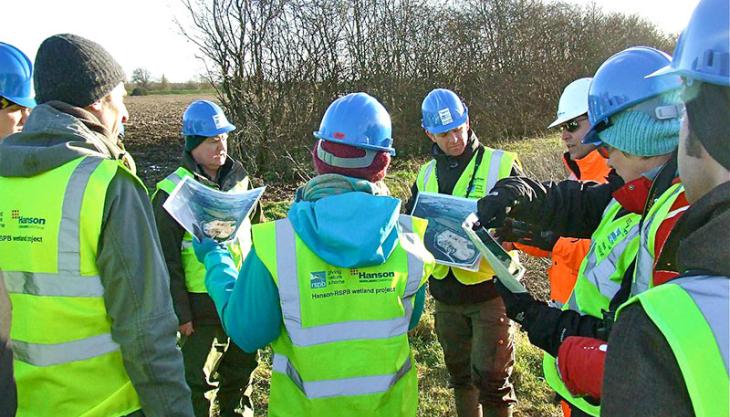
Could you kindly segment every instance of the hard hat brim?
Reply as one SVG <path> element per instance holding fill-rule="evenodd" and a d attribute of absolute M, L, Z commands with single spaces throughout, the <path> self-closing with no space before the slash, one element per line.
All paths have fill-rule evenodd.
<path fill-rule="evenodd" d="M 2 96 L 4 97 L 8 100 L 14 103 L 27 108 L 34 108 L 37 104 L 34 98 L 24 97 L 18 97 Z"/>
<path fill-rule="evenodd" d="M 648 75 L 644 78 L 650 78 L 670 76 L 680 76 L 689 79 L 697 80 L 699 81 L 726 86 L 730 86 L 730 77 L 719 76 L 680 68 L 675 68 L 670 65 L 667 65 Z"/>
<path fill-rule="evenodd" d="M 313 136 L 318 139 L 333 143 L 336 143 L 362 149 L 387 152 L 392 156 L 396 156 L 396 150 L 391 147 L 380 146 L 367 144 L 358 144 L 346 143 L 340 140 L 335 140 L 330 138 L 326 135 L 320 133 L 320 131 L 314 131 Z"/>
<path fill-rule="evenodd" d="M 565 116 L 559 117 L 554 121 L 546 128 L 550 129 L 556 127 L 576 118 L 579 117 L 584 114 L 587 114 L 587 112 L 581 112 L 583 113 L 576 114 L 572 114 Z"/>
<path fill-rule="evenodd" d="M 432 128 L 426 128 L 422 122 L 422 127 L 428 132 L 432 134 L 437 134 L 444 133 L 462 126 L 468 122 L 468 118 L 464 118 L 466 119 L 460 123 L 452 123 L 445 125 L 439 126 Z"/>
<path fill-rule="evenodd" d="M 601 144 L 602 142 L 599 137 L 598 134 L 597 129 L 593 126 L 591 126 L 591 127 L 586 133 L 581 141 L 582 144 L 596 145 L 597 146 Z"/>

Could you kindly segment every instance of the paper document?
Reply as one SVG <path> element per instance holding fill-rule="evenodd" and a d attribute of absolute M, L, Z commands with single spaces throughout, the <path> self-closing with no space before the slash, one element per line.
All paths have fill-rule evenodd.
<path fill-rule="evenodd" d="M 443 194 L 423 192 L 419 192 L 411 214 L 429 221 L 425 234 L 424 242 L 425 246 L 432 254 L 438 264 L 474 271 L 478 270 L 481 254 L 462 229 L 461 224 L 468 215 L 476 210 L 476 200 L 467 199 Z"/>
<path fill-rule="evenodd" d="M 462 224 L 462 228 L 473 243 L 489 263 L 502 284 L 513 293 L 523 293 L 528 291 L 520 282 L 525 273 L 525 269 L 518 261 L 514 260 L 494 238 L 489 233 L 486 229 L 480 227 L 477 231 L 473 230 L 473 226 L 478 220 L 476 214 L 471 213 Z"/>
<path fill-rule="evenodd" d="M 224 243 L 234 239 L 239 228 L 261 197 L 266 187 L 262 187 L 251 190 L 236 192 L 223 192 L 204 186 L 190 177 L 185 177 L 175 188 L 163 205 L 173 218 L 190 233 L 198 238 L 209 237 Z"/>

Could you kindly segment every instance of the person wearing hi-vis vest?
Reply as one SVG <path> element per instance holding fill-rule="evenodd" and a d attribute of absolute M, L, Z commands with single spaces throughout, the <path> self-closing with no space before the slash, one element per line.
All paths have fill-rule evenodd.
<path fill-rule="evenodd" d="M 229 340 L 222 328 L 218 314 L 205 286 L 205 266 L 196 259 L 192 246 L 192 236 L 164 209 L 163 205 L 178 183 L 187 177 L 211 188 L 223 191 L 243 191 L 249 188 L 249 179 L 242 165 L 228 155 L 228 134 L 235 129 L 217 104 L 206 100 L 196 100 L 187 107 L 183 115 L 182 134 L 185 139 L 181 166 L 157 184 L 152 203 L 164 256 L 170 276 L 170 289 L 176 314 L 178 318 L 186 380 L 191 389 L 193 405 L 196 417 L 208 417 L 211 404 L 205 394 L 216 387 L 210 382 L 218 380 L 214 399 L 221 417 L 253 416 L 253 406 L 250 396 L 250 378 L 257 365 L 256 352 L 246 353 Z M 250 231 L 251 221 L 247 218 L 238 231 L 237 237 L 227 248 L 238 268 L 248 252 L 251 242 Z M 263 220 L 259 204 L 250 215 L 255 223 Z"/>
<path fill-rule="evenodd" d="M 32 92 L 32 64 L 29 58 L 17 48 L 9 44 L 0 42 L 0 140 L 11 134 L 21 131 L 35 102 Z M 9 341 L 9 336 L 11 309 L 0 270 L 0 390 L 3 394 L 0 398 L 0 415 L 10 417 L 15 416 L 17 405 L 16 389 L 12 369 L 12 352 Z"/>
<path fill-rule="evenodd" d="M 482 262 L 479 271 L 474 272 L 437 265 L 429 281 L 430 292 L 436 301 L 435 326 L 438 338 L 444 352 L 445 362 L 450 375 L 449 384 L 454 390 L 456 409 L 459 417 L 496 416 L 510 416 L 516 399 L 510 377 L 514 362 L 513 330 L 510 321 L 506 316 L 504 305 L 495 290 L 492 282 L 493 272 L 486 262 Z M 428 138 L 432 141 L 432 160 L 423 165 L 412 188 L 412 195 L 406 206 L 406 211 L 411 212 L 419 191 L 447 194 L 474 199 L 484 197 L 499 179 L 512 175 L 522 175 L 521 165 L 516 154 L 484 146 L 471 129 L 467 107 L 454 92 L 446 89 L 434 89 L 422 101 L 422 125 Z"/>
<path fill-rule="evenodd" d="M 583 138 L 590 128 L 588 117 L 588 95 L 591 78 L 580 78 L 567 85 L 560 97 L 556 118 L 547 128 L 560 128 L 561 138 L 567 149 L 563 156 L 563 162 L 569 174 L 568 179 L 577 181 L 606 183 L 611 170 L 606 161 L 596 149 L 596 145 L 582 143 Z M 533 256 L 551 258 L 551 265 L 546 272 L 550 283 L 550 298 L 556 305 L 561 306 L 567 303 L 576 281 L 581 264 L 590 247 L 590 239 L 581 239 L 569 237 L 556 238 L 552 233 L 535 229 L 524 222 L 519 228 L 517 222 L 512 222 L 511 237 L 505 239 L 516 243 L 514 247 Z M 568 402 L 560 401 L 564 416 L 568 417 L 570 413 Z"/>
<path fill-rule="evenodd" d="M 434 267 L 434 259 L 422 243 L 426 220 L 400 214 L 400 200 L 389 196 L 383 180 L 394 152 L 390 116 L 384 107 L 370 95 L 361 92 L 348 94 L 332 102 L 323 116 L 312 153 L 317 174 L 297 191 L 286 218 L 252 226 L 253 246 L 241 268 L 237 268 L 229 252 L 210 239 L 192 242 L 196 253 L 207 269 L 206 284 L 220 314 L 224 328 L 234 342 L 248 352 L 272 344 L 273 354 L 268 415 L 274 417 L 416 417 L 418 401 L 417 370 L 406 333 L 418 323 L 424 305 L 426 280 Z"/>
<path fill-rule="evenodd" d="M 22 131 L 0 141 L 0 268 L 14 310 L 11 332 L 18 397 L 18 417 L 62 416 L 67 417 L 193 417 L 190 390 L 185 383 L 182 356 L 176 346 L 177 321 L 171 302 L 168 277 L 146 188 L 135 174 L 135 166 L 118 137 L 129 116 L 123 100 L 125 75 L 121 67 L 101 45 L 77 35 L 61 34 L 46 38 L 37 51 L 33 75 L 37 104 Z"/>
<path fill-rule="evenodd" d="M 603 361 L 594 359 L 603 355 L 615 312 L 633 291 L 641 291 L 641 281 L 654 285 L 678 274 L 671 270 L 654 273 L 654 261 L 661 252 L 669 231 L 687 206 L 677 175 L 676 154 L 682 105 L 679 98 L 680 78 L 676 77 L 660 80 L 644 78 L 647 74 L 669 64 L 671 57 L 660 51 L 647 47 L 632 47 L 618 53 L 606 60 L 598 69 L 589 88 L 589 118 L 592 124 L 583 142 L 594 143 L 620 178 L 609 177 L 608 184 L 583 184 L 571 181 L 541 183 L 528 178 L 510 178 L 499 182 L 490 194 L 478 203 L 479 222 L 487 227 L 497 227 L 497 235 L 504 234 L 499 228 L 507 216 L 552 231 L 560 236 L 591 237 L 591 247 L 580 268 L 575 287 L 567 304 L 561 310 L 536 300 L 529 293 L 513 294 L 498 282 L 497 287 L 507 306 L 508 315 L 521 323 L 531 342 L 545 351 L 543 366 L 546 380 L 571 406 L 572 416 L 599 415 Z"/>
<path fill-rule="evenodd" d="M 682 96 L 687 110 L 681 127 L 678 154 L 679 174 L 691 206 L 676 224 L 659 261 L 663 263 L 664 254 L 674 255 L 666 262 L 675 264 L 682 275 L 632 298 L 619 310 L 606 355 L 602 403 L 602 417 L 709 417 L 730 415 L 730 345 L 729 334 L 730 322 L 730 77 L 727 57 L 730 53 L 730 8 L 727 0 L 701 0 L 695 10 L 687 27 L 680 36 L 675 55 L 670 65 L 648 76 L 653 77 L 681 76 L 684 81 Z"/>

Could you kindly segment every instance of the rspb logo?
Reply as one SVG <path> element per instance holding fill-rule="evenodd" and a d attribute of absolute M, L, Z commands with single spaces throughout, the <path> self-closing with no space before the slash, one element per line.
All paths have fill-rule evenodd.
<path fill-rule="evenodd" d="M 326 276 L 326 271 L 319 271 L 310 273 L 310 289 L 319 289 L 327 287 Z"/>

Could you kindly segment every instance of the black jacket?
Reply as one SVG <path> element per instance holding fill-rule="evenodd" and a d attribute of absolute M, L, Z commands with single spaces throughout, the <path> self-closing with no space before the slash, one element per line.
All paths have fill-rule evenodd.
<path fill-rule="evenodd" d="M 185 231 L 183 227 L 173 219 L 162 206 L 170 195 L 163 190 L 158 190 L 152 200 L 153 209 L 164 256 L 170 276 L 170 289 L 173 300 L 173 305 L 180 324 L 192 321 L 194 325 L 203 324 L 221 324 L 214 304 L 208 293 L 192 293 L 187 291 L 181 256 L 181 244 Z M 192 173 L 197 181 L 207 186 L 227 192 L 248 175 L 242 165 L 229 157 L 221 168 L 218 180 L 214 182 L 209 179 L 195 162 L 191 154 L 186 151 L 183 156 L 182 166 Z M 251 214 L 251 223 L 258 223 L 263 221 L 263 215 L 259 204 Z"/>
<path fill-rule="evenodd" d="M 509 186 L 521 196 L 520 208 L 511 212 L 517 219 L 531 223 L 544 230 L 551 230 L 562 236 L 581 237 L 589 237 L 601 221 L 603 211 L 612 198 L 612 193 L 624 185 L 621 178 L 610 174 L 608 184 L 582 183 L 568 181 L 541 184 L 532 180 L 519 178 L 508 178 L 499 186 Z M 571 336 L 581 336 L 607 340 L 612 327 L 615 311 L 629 298 L 634 271 L 633 262 L 623 276 L 621 287 L 611 300 L 609 309 L 601 319 L 588 315 L 583 315 L 571 310 L 564 310 L 541 303 L 535 303 L 526 312 L 522 327 L 526 331 L 531 342 L 553 356 L 557 356 L 560 345 L 565 338 Z M 669 188 L 676 175 L 676 157 L 663 166 L 655 178 L 647 201 L 652 201 Z M 649 210 L 647 205 L 642 216 Z"/>
<path fill-rule="evenodd" d="M 498 296 L 492 281 L 487 281 L 474 285 L 467 286 L 460 283 L 454 276 L 451 270 L 444 279 L 429 278 L 429 290 L 435 299 L 446 304 L 455 305 L 471 304 L 485 301 Z M 455 185 L 477 150 L 482 146 L 474 132 L 470 131 L 466 149 L 460 156 L 452 157 L 447 155 L 434 143 L 432 147 L 432 156 L 436 161 L 436 173 L 438 181 L 439 193 L 446 194 L 452 194 Z M 411 196 L 404 207 L 408 214 L 412 211 L 418 192 L 417 185 L 415 181 L 411 188 Z M 522 175 L 522 172 L 518 166 L 513 166 L 511 175 Z"/>
<path fill-rule="evenodd" d="M 674 354 L 664 336 L 647 315 L 640 304 L 636 303 L 623 310 L 610 337 L 605 366 L 602 400 L 602 416 L 640 417 L 665 417 L 695 416 L 684 379 Z M 719 275 L 730 278 L 730 187 L 730 181 L 714 189 L 689 208 L 675 226 L 665 246 L 661 257 L 674 256 L 684 277 L 699 274 Z M 667 252 L 668 248 L 679 248 L 671 253 Z"/>

